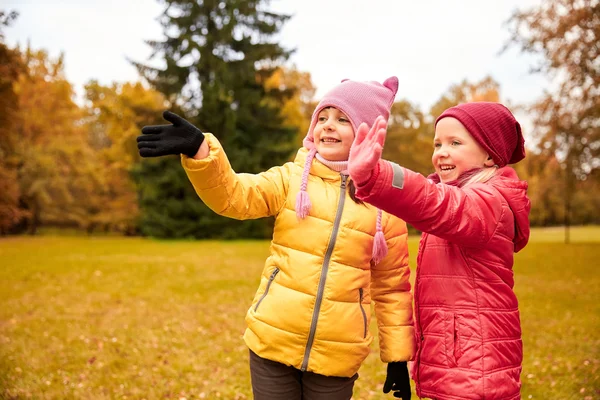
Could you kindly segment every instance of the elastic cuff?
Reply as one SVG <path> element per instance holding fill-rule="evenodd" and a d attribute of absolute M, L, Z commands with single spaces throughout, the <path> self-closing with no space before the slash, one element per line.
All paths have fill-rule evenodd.
<path fill-rule="evenodd" d="M 380 163 L 384 160 L 379 160 L 379 161 L 376 165 L 368 181 L 364 182 L 365 183 L 359 184 L 357 182 L 356 187 L 357 191 L 360 191 L 368 194 L 371 190 L 377 181 L 378 178 L 380 174 L 381 168 Z"/>

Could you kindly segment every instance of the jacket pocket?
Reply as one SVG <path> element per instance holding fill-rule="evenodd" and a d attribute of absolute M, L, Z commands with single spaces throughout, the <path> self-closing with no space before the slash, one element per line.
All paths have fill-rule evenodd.
<path fill-rule="evenodd" d="M 272 284 L 275 278 L 279 272 L 279 268 L 275 268 L 275 269 L 270 276 L 264 292 L 263 294 L 258 301 L 254 309 L 255 313 L 257 311 L 259 306 L 264 299 L 267 295 Z"/>
<path fill-rule="evenodd" d="M 461 326 L 461 318 L 459 315 L 451 313 L 445 313 L 444 319 L 445 323 L 445 351 L 449 367 L 454 367 L 458 366 L 458 362 L 463 354 L 462 342 L 460 324 Z"/>
<path fill-rule="evenodd" d="M 359 288 L 359 305 L 363 318 L 363 338 L 367 338 L 367 328 L 368 330 L 367 323 L 367 316 L 364 308 L 362 303 L 363 301 L 364 294 L 364 290 L 363 288 Z"/>

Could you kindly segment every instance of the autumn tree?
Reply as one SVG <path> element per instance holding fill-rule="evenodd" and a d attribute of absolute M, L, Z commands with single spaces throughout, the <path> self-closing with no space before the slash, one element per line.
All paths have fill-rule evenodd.
<path fill-rule="evenodd" d="M 461 83 L 452 85 L 430 109 L 430 114 L 433 118 L 437 118 L 446 109 L 462 103 L 483 101 L 496 102 L 500 102 L 500 90 L 499 85 L 492 77 L 488 76 L 480 81 L 473 83 L 463 80 Z"/>
<path fill-rule="evenodd" d="M 384 158 L 398 163 L 414 171 L 427 175 L 432 172 L 431 159 L 432 143 L 433 139 L 431 119 L 418 108 L 407 100 L 403 100 L 393 103 L 388 122 L 388 132 L 383 154 Z"/>
<path fill-rule="evenodd" d="M 241 172 L 256 173 L 287 160 L 295 148 L 296 128 L 285 127 L 280 109 L 292 93 L 291 88 L 267 87 L 266 83 L 276 69 L 286 61 L 290 53 L 273 40 L 289 16 L 267 11 L 268 0 L 256 1 L 236 0 L 228 1 L 162 0 L 165 10 L 160 19 L 165 35 L 164 40 L 148 42 L 154 53 L 154 60 L 162 60 L 162 67 L 136 63 L 142 76 L 194 124 L 204 131 L 214 133 L 222 143 L 235 170 Z M 145 161 L 135 175 L 140 188 L 141 228 L 144 234 L 162 237 L 268 237 L 272 221 L 261 220 L 241 222 L 217 216 L 198 199 L 176 157 L 164 157 Z"/>
<path fill-rule="evenodd" d="M 11 155 L 15 161 L 16 179 L 19 185 L 19 205 L 26 213 L 26 217 L 19 222 L 18 228 L 33 234 L 42 223 L 83 227 L 89 224 L 91 216 L 96 208 L 100 208 L 102 204 L 95 204 L 91 195 L 96 192 L 99 183 L 94 173 L 95 167 L 95 158 L 92 150 L 88 145 L 86 133 L 81 122 L 83 115 L 80 109 L 73 101 L 73 88 L 64 75 L 64 65 L 62 55 L 53 60 L 43 49 L 36 51 L 28 48 L 20 52 L 21 61 L 25 68 L 18 76 L 13 85 L 17 110 L 7 140 L 14 144 Z"/>
<path fill-rule="evenodd" d="M 564 223 L 565 215 L 564 198 L 568 183 L 565 170 L 555 154 L 547 149 L 536 149 L 528 151 L 527 158 L 514 166 L 520 178 L 528 182 L 528 195 L 531 200 L 532 206 L 529 218 L 532 226 L 555 226 Z M 571 221 L 575 224 L 600 224 L 600 215 L 595 211 L 600 209 L 600 180 L 596 177 L 591 176 L 584 180 L 575 182 L 575 188 L 572 198 Z M 596 170 L 591 174 L 596 174 L 600 171 Z"/>
<path fill-rule="evenodd" d="M 85 217 L 79 208 L 66 206 L 73 204 L 76 198 L 86 198 L 76 194 L 84 189 L 90 180 L 83 178 L 86 160 L 93 160 L 81 129 L 77 124 L 81 116 L 78 108 L 72 100 L 72 87 L 64 78 L 62 56 L 53 61 L 45 51 L 10 49 L 4 44 L 4 36 L 0 34 L 0 191 L 0 233 L 16 233 L 26 231 L 34 234 L 43 221 L 63 222 L 71 217 L 73 224 Z M 15 13 L 0 12 L 0 26 L 5 26 L 17 17 Z"/>
<path fill-rule="evenodd" d="M 499 102 L 499 85 L 491 77 L 487 77 L 478 82 L 472 83 L 465 80 L 461 83 L 452 85 L 430 109 L 428 113 L 421 111 L 419 107 L 404 99 L 395 102 L 392 106 L 388 123 L 388 132 L 384 149 L 383 158 L 398 162 L 410 169 L 426 175 L 430 174 L 433 170 L 431 163 L 432 146 L 435 128 L 434 123 L 435 119 L 446 109 L 461 103 L 479 101 L 486 101 Z"/>
<path fill-rule="evenodd" d="M 27 211 L 20 206 L 21 191 L 17 178 L 17 172 L 19 161 L 15 156 L 15 148 L 18 137 L 12 134 L 18 111 L 17 96 L 14 89 L 14 84 L 25 69 L 18 50 L 9 48 L 4 41 L 3 29 L 17 18 L 17 12 L 0 11 L 0 234 L 9 233 L 22 220 L 28 216 Z"/>
<path fill-rule="evenodd" d="M 316 90 L 313 84 L 310 73 L 300 71 L 295 68 L 277 67 L 274 72 L 267 80 L 265 84 L 267 90 L 277 89 L 290 91 L 291 96 L 284 100 L 281 110 L 284 125 L 292 127 L 297 131 L 296 143 L 297 147 L 302 146 L 302 141 L 309 129 L 312 114 L 316 106 L 314 98 Z M 277 108 L 277 102 L 272 105 Z"/>
<path fill-rule="evenodd" d="M 88 136 L 90 144 L 94 148 L 97 167 L 95 174 L 101 182 L 98 192 L 94 193 L 94 197 L 103 205 L 94 216 L 93 223 L 89 228 L 133 234 L 137 231 L 138 216 L 137 189 L 130 175 L 132 168 L 140 162 L 136 143 L 136 139 L 142 126 L 160 123 L 160 113 L 167 106 L 163 95 L 145 87 L 140 83 L 114 83 L 110 86 L 103 86 L 94 80 L 85 85 Z"/>
<path fill-rule="evenodd" d="M 541 152 L 528 152 L 527 157 L 515 166 L 515 168 L 520 178 L 528 182 L 528 195 L 532 205 L 529 217 L 531 225 L 538 226 L 552 226 L 564 220 L 563 196 L 565 188 L 564 170 L 552 152 L 545 151 Z"/>
<path fill-rule="evenodd" d="M 70 184 L 66 178 L 70 169 L 76 165 L 72 158 L 77 156 L 71 152 L 78 148 L 84 147 L 83 131 L 75 123 L 82 116 L 78 107 L 72 100 L 73 92 L 71 85 L 64 77 L 64 63 L 62 55 L 55 59 L 50 58 L 47 52 L 41 50 L 37 51 L 27 48 L 22 53 L 22 59 L 27 71 L 20 75 L 14 87 L 18 98 L 19 113 L 13 134 L 19 138 L 14 154 L 19 158 L 18 180 L 22 191 L 21 203 L 31 216 L 26 222 L 28 232 L 34 234 L 44 219 L 56 222 L 67 220 L 61 214 L 67 211 L 64 206 L 74 200 L 67 188 Z M 70 140 L 79 135 L 75 147 Z M 73 213 L 79 218 L 81 213 L 72 209 Z M 83 160 L 91 158 L 84 156 Z"/>
<path fill-rule="evenodd" d="M 553 88 L 545 92 L 541 99 L 531 107 L 534 117 L 534 128 L 541 147 L 555 153 L 566 173 L 566 188 L 564 194 L 566 238 L 568 243 L 572 197 L 579 182 L 598 175 L 593 172 L 600 167 L 599 155 L 600 147 L 600 56 L 600 0 L 546 0 L 538 7 L 522 11 L 516 11 L 508 22 L 511 38 L 507 46 L 516 45 L 523 51 L 541 56 L 539 65 L 534 66 L 534 71 L 548 75 L 553 81 Z"/>

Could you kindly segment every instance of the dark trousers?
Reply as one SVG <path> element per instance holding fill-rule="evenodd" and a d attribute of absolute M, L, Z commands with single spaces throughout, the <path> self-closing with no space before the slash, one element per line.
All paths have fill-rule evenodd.
<path fill-rule="evenodd" d="M 358 373 L 349 378 L 343 377 L 333 377 L 321 375 L 310 372 L 304 372 L 289 366 L 273 361 L 262 358 L 250 350 L 250 370 L 254 400 L 351 400 L 354 383 L 358 377 Z"/>

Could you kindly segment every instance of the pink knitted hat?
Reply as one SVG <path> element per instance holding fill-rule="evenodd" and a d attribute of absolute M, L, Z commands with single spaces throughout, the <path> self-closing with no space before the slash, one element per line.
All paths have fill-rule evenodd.
<path fill-rule="evenodd" d="M 344 113 L 349 119 L 355 132 L 362 123 L 366 123 L 369 127 L 373 125 L 378 116 L 382 116 L 387 120 L 398 89 L 398 78 L 394 76 L 385 80 L 383 84 L 373 81 L 364 82 L 360 81 L 344 80 L 325 95 L 313 112 L 311 123 L 307 134 L 303 141 L 303 146 L 309 150 L 306 160 L 301 183 L 301 187 L 296 200 L 296 212 L 299 218 L 305 218 L 309 213 L 311 206 L 310 199 L 306 190 L 309 174 L 313 159 L 317 151 L 314 142 L 313 133 L 319 114 L 324 108 L 333 107 Z M 376 232 L 373 248 L 373 262 L 378 263 L 387 253 L 387 247 L 381 226 L 382 212 L 378 210 Z"/>
<path fill-rule="evenodd" d="M 330 107 L 336 108 L 343 112 L 350 120 L 355 132 L 364 121 L 369 127 L 372 126 L 378 116 L 382 116 L 387 120 L 398 89 L 398 78 L 394 76 L 385 80 L 383 84 L 373 81 L 366 82 L 354 81 L 346 79 L 327 93 L 319 103 L 313 113 L 310 128 L 303 142 L 304 147 L 310 150 L 314 148 L 313 130 L 317 122 L 319 113 L 325 108 Z"/>
<path fill-rule="evenodd" d="M 445 117 L 451 117 L 459 120 L 473 137 L 486 151 L 499 167 L 515 163 L 525 158 L 524 140 L 522 134 L 520 125 L 510 111 L 502 104 L 490 102 L 474 102 L 457 105 L 446 110 L 436 119 L 436 124 Z"/>

